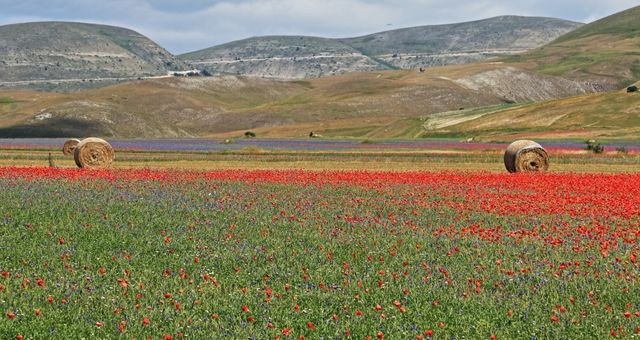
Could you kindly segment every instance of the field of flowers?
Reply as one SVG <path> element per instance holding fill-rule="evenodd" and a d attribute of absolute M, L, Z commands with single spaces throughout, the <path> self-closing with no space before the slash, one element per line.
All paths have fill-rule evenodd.
<path fill-rule="evenodd" d="M 640 266 L 637 262 L 640 236 L 640 174 L 586 174 L 564 173 L 516 174 L 481 172 L 266 171 L 84 170 L 35 167 L 0 167 L 0 339 L 87 338 L 308 338 L 411 338 L 415 339 L 490 338 L 514 339 L 631 337 L 640 333 Z"/>

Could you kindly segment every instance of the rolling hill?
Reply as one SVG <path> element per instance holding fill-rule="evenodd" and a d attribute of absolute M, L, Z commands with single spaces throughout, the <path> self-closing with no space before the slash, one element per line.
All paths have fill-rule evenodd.
<path fill-rule="evenodd" d="M 636 7 L 577 29 L 545 46 L 525 53 L 496 60 L 414 70 L 372 70 L 304 80 L 280 80 L 229 75 L 213 77 L 147 79 L 73 93 L 47 93 L 27 91 L 0 91 L 0 137 L 82 137 L 90 135 L 125 138 L 180 137 L 239 137 L 251 129 L 261 137 L 306 137 L 311 130 L 326 137 L 389 138 L 451 137 L 459 138 L 504 139 L 519 137 L 640 138 L 640 93 L 626 93 L 621 86 L 638 80 L 637 66 L 640 42 L 634 27 L 640 20 L 640 10 Z M 283 59 L 296 58 L 305 46 L 320 60 L 324 49 L 356 58 L 364 53 L 387 53 L 382 43 L 375 50 L 365 50 L 366 38 L 359 38 L 350 42 L 308 37 L 271 37 L 227 44 L 228 58 L 238 58 L 238 62 L 255 55 L 271 60 L 276 75 L 278 60 L 269 54 L 275 44 L 281 44 Z M 375 68 L 379 60 L 362 58 L 361 62 Z M 302 45 L 291 44 L 291 39 L 299 39 Z M 198 52 L 205 58 L 207 50 Z"/>
<path fill-rule="evenodd" d="M 0 26 L 0 87 L 25 88 L 49 90 L 75 89 L 108 85 L 117 81 L 134 79 L 145 77 L 166 75 L 168 70 L 185 69 L 185 64 L 148 38 L 134 31 L 119 27 L 80 23 L 58 22 L 35 22 Z"/>
<path fill-rule="evenodd" d="M 603 86 L 603 90 L 614 90 L 637 81 L 640 77 L 640 5 L 601 19 L 581 27 L 562 36 L 548 45 L 506 59 L 507 62 L 520 63 L 531 69 L 541 73 L 560 76 L 575 80 L 595 82 Z"/>
<path fill-rule="evenodd" d="M 521 52 L 543 45 L 581 26 L 582 24 L 565 20 L 535 17 L 503 16 L 477 21 L 445 25 L 413 27 L 382 32 L 355 38 L 337 39 L 297 36 L 278 36 L 256 37 L 233 42 L 185 54 L 178 56 L 184 61 L 215 74 L 231 74 L 286 79 L 300 79 L 355 72 L 396 69 L 405 69 L 465 63 Z"/>
<path fill-rule="evenodd" d="M 59 137 L 96 135 L 129 138 L 142 137 L 241 136 L 246 130 L 258 130 L 261 136 L 304 137 L 312 130 L 332 132 L 327 134 L 346 136 L 364 136 L 372 130 L 403 120 L 418 121 L 434 113 L 490 105 L 530 102 L 589 93 L 594 90 L 583 84 L 552 76 L 540 75 L 498 63 L 487 63 L 431 68 L 423 72 L 408 70 L 354 73 L 305 81 L 283 81 L 232 76 L 152 79 L 71 93 L 0 92 L 0 137 Z M 406 132 L 389 131 L 388 137 L 408 136 Z"/>
<path fill-rule="evenodd" d="M 592 139 L 596 138 L 615 139 L 640 139 L 640 94 L 620 91 L 577 96 L 523 105 L 516 105 L 509 107 L 482 108 L 467 110 L 463 112 L 444 112 L 430 117 L 424 124 L 423 136 L 463 135 L 488 139 L 541 138 L 577 138 Z"/>

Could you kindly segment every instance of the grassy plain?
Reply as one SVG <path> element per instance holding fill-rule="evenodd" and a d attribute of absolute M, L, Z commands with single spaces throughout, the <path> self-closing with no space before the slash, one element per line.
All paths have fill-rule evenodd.
<path fill-rule="evenodd" d="M 254 148 L 246 148 L 234 151 L 204 152 L 117 151 L 114 168 L 133 168 L 206 170 L 225 169 L 294 169 L 317 170 L 370 170 L 403 171 L 471 170 L 483 170 L 499 172 L 505 171 L 502 158 L 503 154 L 498 150 L 464 150 L 448 149 L 421 151 L 396 150 L 384 151 L 283 151 Z M 631 172 L 640 171 L 640 154 L 636 153 L 623 154 L 615 151 L 610 151 L 602 155 L 596 155 L 583 151 L 557 151 L 551 154 L 551 171 L 566 172 Z M 0 166 L 48 166 L 48 156 L 51 152 L 55 165 L 62 168 L 76 168 L 72 157 L 64 157 L 58 149 L 36 149 L 28 150 L 0 149 Z"/>

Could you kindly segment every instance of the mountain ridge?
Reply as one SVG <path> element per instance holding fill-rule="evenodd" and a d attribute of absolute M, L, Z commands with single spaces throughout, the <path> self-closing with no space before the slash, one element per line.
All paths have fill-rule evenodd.
<path fill-rule="evenodd" d="M 514 16 L 500 16 L 475 21 L 438 25 L 429 25 L 396 29 L 352 38 L 329 38 L 302 36 L 269 36 L 248 38 L 180 55 L 180 59 L 215 74 L 230 74 L 282 79 L 300 79 L 355 72 L 416 68 L 481 61 L 492 57 L 520 52 L 542 45 L 582 25 L 575 22 L 553 18 Z"/>
<path fill-rule="evenodd" d="M 186 64 L 176 58 L 170 53 L 150 39 L 135 31 L 121 27 L 86 23 L 46 21 L 14 24 L 0 26 L 0 78 L 4 84 L 26 85 L 26 87 L 46 90 L 77 86 L 83 88 L 104 85 L 114 81 L 166 75 L 168 71 L 188 68 Z"/>

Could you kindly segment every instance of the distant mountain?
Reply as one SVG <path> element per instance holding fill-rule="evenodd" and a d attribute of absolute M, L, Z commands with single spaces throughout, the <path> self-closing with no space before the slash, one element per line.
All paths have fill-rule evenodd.
<path fill-rule="evenodd" d="M 360 71 L 404 69 L 465 63 L 521 52 L 543 45 L 583 25 L 582 24 L 558 19 L 534 17 L 503 16 L 477 21 L 444 25 L 414 27 L 382 32 L 355 38 L 336 39 L 296 36 L 278 36 L 256 37 L 233 42 L 181 55 L 180 59 L 215 74 L 221 73 L 287 79 L 298 79 Z"/>
<path fill-rule="evenodd" d="M 150 39 L 132 30 L 110 26 L 81 23 L 57 22 L 35 22 L 0 26 L 0 87 L 21 87 L 53 90 L 83 88 L 108 84 L 123 79 L 166 75 L 168 70 L 180 70 L 186 68 L 185 64 Z"/>
<path fill-rule="evenodd" d="M 581 27 L 562 36 L 548 45 L 532 50 L 524 54 L 507 58 L 509 62 L 533 65 L 533 69 L 539 72 L 551 75 L 557 75 L 576 80 L 596 82 L 602 85 L 604 90 L 616 89 L 638 81 L 640 77 L 640 5 L 601 19 Z"/>

